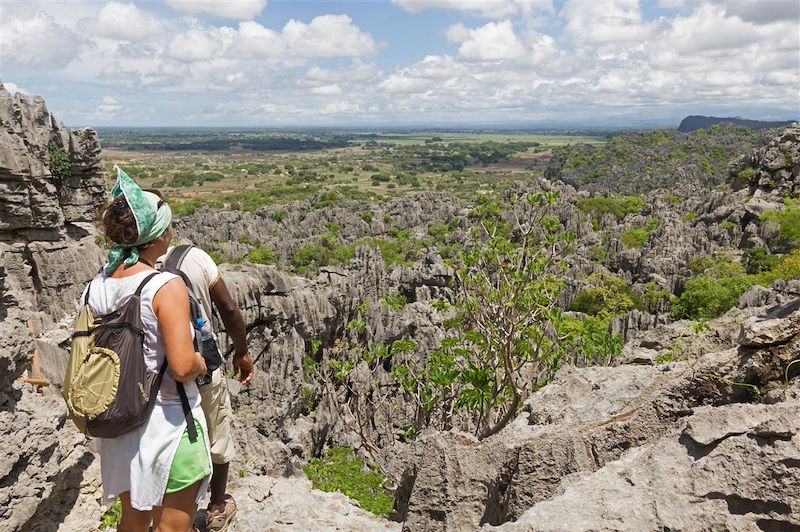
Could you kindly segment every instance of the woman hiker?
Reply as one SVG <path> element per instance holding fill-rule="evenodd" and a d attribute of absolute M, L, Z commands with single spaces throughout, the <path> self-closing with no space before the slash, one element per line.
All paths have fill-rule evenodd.
<path fill-rule="evenodd" d="M 158 273 L 143 286 L 141 293 L 141 317 L 144 328 L 143 349 L 148 372 L 158 372 L 166 358 L 167 366 L 151 413 L 146 423 L 116 438 L 98 438 L 104 499 L 109 503 L 118 495 L 123 509 L 119 532 L 147 531 L 150 525 L 156 532 L 186 532 L 191 530 L 198 503 L 206 492 L 211 472 L 210 450 L 206 436 L 207 430 L 195 378 L 206 373 L 206 366 L 200 354 L 195 351 L 190 330 L 188 290 L 181 278 L 169 273 Z M 171 210 L 158 193 L 144 191 L 120 169 L 109 203 L 101 210 L 98 225 L 105 238 L 116 246 L 108 252 L 108 260 L 103 269 L 90 283 L 88 306 L 95 315 L 104 315 L 114 311 L 124 304 L 146 278 L 156 272 L 154 266 L 157 258 L 166 252 L 172 237 Z M 177 385 L 182 382 L 192 417 L 185 414 Z M 193 418 L 198 438 L 189 438 L 186 418 Z"/>

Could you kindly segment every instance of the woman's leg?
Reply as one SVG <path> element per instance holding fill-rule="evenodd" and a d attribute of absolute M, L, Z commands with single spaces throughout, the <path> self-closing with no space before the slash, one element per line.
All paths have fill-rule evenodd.
<path fill-rule="evenodd" d="M 153 528 L 154 532 L 187 532 L 191 531 L 193 527 L 193 523 L 197 510 L 196 500 L 202 479 L 188 487 L 177 492 L 165 494 L 163 500 L 163 506 L 154 508 L 153 513 Z"/>
<path fill-rule="evenodd" d="M 119 527 L 117 532 L 147 532 L 149 526 L 152 518 L 152 511 L 144 511 L 138 510 L 132 507 L 130 501 L 130 492 L 126 491 L 119 495 L 122 508 L 122 514 Z"/>

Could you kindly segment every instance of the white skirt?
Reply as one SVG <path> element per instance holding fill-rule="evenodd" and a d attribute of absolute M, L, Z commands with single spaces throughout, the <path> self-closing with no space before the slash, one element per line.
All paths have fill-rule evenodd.
<path fill-rule="evenodd" d="M 130 491 L 131 506 L 138 510 L 147 511 L 156 506 L 161 506 L 165 492 L 173 459 L 187 425 L 181 404 L 164 404 L 157 399 L 148 421 L 136 429 L 117 438 L 98 438 L 101 463 L 101 474 L 104 497 L 107 504 L 122 492 Z M 207 426 L 198 395 L 189 396 L 189 401 L 194 418 L 203 427 L 203 438 L 208 456 L 208 463 L 211 463 Z M 203 478 L 196 500 L 197 504 L 204 498 L 210 479 L 209 475 Z"/>

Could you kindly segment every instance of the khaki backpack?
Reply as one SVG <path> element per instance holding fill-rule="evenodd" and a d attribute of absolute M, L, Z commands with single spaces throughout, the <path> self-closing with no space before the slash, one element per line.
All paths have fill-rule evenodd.
<path fill-rule="evenodd" d="M 130 298 L 120 309 L 104 316 L 95 316 L 91 311 L 88 304 L 91 282 L 88 287 L 72 335 L 71 349 L 62 391 L 71 417 L 81 431 L 95 437 L 112 438 L 120 436 L 143 424 L 151 412 L 167 363 L 165 359 L 158 373 L 148 373 L 144 358 L 143 347 L 145 333 L 141 318 L 140 299 L 142 289 L 159 272 L 154 272 L 144 279 Z"/>

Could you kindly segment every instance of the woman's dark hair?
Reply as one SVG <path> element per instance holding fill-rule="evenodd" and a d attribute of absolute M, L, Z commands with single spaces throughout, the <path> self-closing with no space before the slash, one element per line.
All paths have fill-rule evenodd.
<path fill-rule="evenodd" d="M 124 195 L 120 195 L 110 202 L 105 204 L 100 210 L 97 219 L 97 226 L 99 231 L 104 235 L 107 240 L 116 244 L 132 244 L 138 240 L 138 232 L 136 221 Z M 160 191 L 156 189 L 146 189 L 146 191 L 156 194 L 161 199 L 158 204 L 159 208 L 164 202 L 163 197 Z"/>

